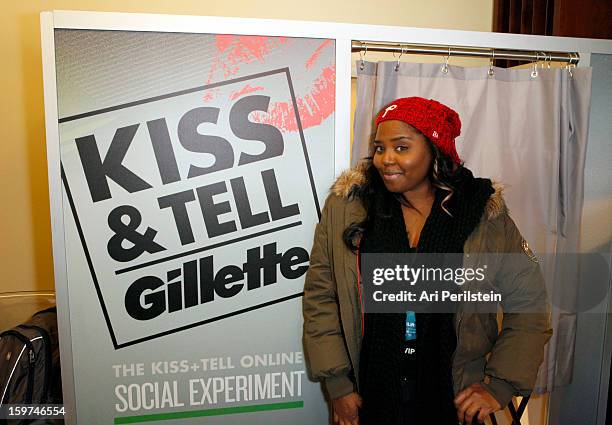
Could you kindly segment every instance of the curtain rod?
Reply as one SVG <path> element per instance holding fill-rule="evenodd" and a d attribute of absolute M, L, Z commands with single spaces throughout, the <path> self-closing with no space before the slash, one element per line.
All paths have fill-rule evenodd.
<path fill-rule="evenodd" d="M 395 43 L 367 42 L 352 40 L 352 52 L 361 52 L 365 54 L 368 51 L 407 54 L 436 55 L 446 56 L 479 57 L 493 59 L 504 59 L 533 62 L 546 61 L 565 62 L 576 65 L 580 59 L 580 55 L 575 52 L 549 52 L 523 51 L 503 49 L 443 46 L 402 44 Z"/>

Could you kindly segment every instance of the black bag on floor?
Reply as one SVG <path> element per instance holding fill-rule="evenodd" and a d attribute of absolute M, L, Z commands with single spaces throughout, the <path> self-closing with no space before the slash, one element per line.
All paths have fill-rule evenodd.
<path fill-rule="evenodd" d="M 0 334 L 0 405 L 15 404 L 62 404 L 61 381 L 56 307 L 53 307 L 35 314 L 26 322 Z"/>

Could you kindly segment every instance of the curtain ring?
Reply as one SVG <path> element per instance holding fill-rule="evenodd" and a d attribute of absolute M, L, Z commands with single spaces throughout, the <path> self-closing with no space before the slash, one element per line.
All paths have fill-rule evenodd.
<path fill-rule="evenodd" d="M 441 68 L 441 72 L 445 74 L 447 74 L 449 70 L 448 67 L 449 60 L 451 55 L 451 48 L 452 47 L 448 46 L 448 54 L 444 59 L 444 63 Z"/>
<path fill-rule="evenodd" d="M 572 63 L 574 69 L 575 67 L 576 69 L 578 62 L 579 64 L 579 58 L 580 58 L 578 53 L 574 52 L 572 52 L 572 55 L 575 60 L 576 61 Z"/>
<path fill-rule="evenodd" d="M 539 54 L 537 51 L 535 54 L 535 61 L 533 67 L 533 71 L 532 69 L 531 76 L 532 78 L 536 78 L 538 76 L 537 65 L 537 64 L 539 60 Z"/>
<path fill-rule="evenodd" d="M 571 55 L 572 56 L 571 65 L 574 65 L 572 66 L 576 67 L 578 62 L 579 62 L 579 57 L 578 53 L 572 52 Z M 575 59 L 575 63 L 574 61 Z"/>
<path fill-rule="evenodd" d="M 574 63 L 574 59 L 576 59 L 576 63 L 578 63 L 579 58 L 577 54 L 574 57 L 575 53 L 574 52 L 570 52 L 569 55 L 570 56 L 568 64 L 567 63 L 566 68 L 570 77 L 573 77 L 572 68 L 576 68 L 576 64 Z"/>
<path fill-rule="evenodd" d="M 401 48 L 399 56 L 398 56 L 396 65 L 394 69 L 396 72 L 399 71 L 400 65 L 400 60 L 402 56 L 404 53 L 404 46 L 402 45 L 400 45 Z"/>
<path fill-rule="evenodd" d="M 362 70 L 366 67 L 365 66 L 364 58 L 367 53 L 367 45 L 365 42 L 361 42 L 362 48 L 364 48 L 364 51 L 360 50 L 359 52 L 360 60 L 360 67 L 359 65 L 360 70 Z"/>
<path fill-rule="evenodd" d="M 494 48 L 491 53 L 490 66 L 489 65 L 488 75 L 489 77 L 493 77 L 495 74 L 494 67 L 495 53 Z"/>
<path fill-rule="evenodd" d="M 577 63 L 579 62 L 579 56 L 577 53 L 573 52 L 571 52 L 571 58 L 569 66 L 569 71 L 570 77 L 573 77 L 572 69 L 577 67 Z M 575 59 L 575 63 L 574 61 Z"/>

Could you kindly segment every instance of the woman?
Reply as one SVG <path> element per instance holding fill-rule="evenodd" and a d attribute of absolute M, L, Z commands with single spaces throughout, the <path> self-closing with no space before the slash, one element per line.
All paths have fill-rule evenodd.
<path fill-rule="evenodd" d="M 334 421 L 342 425 L 449 424 L 482 422 L 488 414 L 504 407 L 514 395 L 528 395 L 532 389 L 543 354 L 543 347 L 550 336 L 545 289 L 536 259 L 509 216 L 499 188 L 487 179 L 475 178 L 460 160 L 455 147 L 461 124 L 456 112 L 438 102 L 417 97 L 396 99 L 377 115 L 373 155 L 357 167 L 342 174 L 333 186 L 316 229 L 303 300 L 305 349 L 311 377 L 324 382 L 332 404 Z M 518 308 L 541 313 L 505 314 L 499 334 L 495 314 L 476 313 L 459 304 L 456 312 L 445 314 L 362 314 L 357 277 L 357 263 L 359 255 L 376 252 L 481 253 L 524 253 L 523 260 L 502 265 L 495 282 L 503 297 L 502 307 L 507 310 Z M 410 332 L 415 325 L 417 338 Z"/>

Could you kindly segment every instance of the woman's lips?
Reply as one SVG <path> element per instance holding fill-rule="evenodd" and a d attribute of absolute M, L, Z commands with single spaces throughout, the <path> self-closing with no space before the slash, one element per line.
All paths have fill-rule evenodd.
<path fill-rule="evenodd" d="M 382 176 L 385 181 L 394 181 L 398 179 L 402 176 L 403 173 L 397 172 L 384 172 L 383 171 Z"/>

